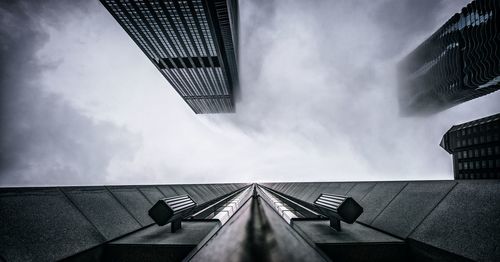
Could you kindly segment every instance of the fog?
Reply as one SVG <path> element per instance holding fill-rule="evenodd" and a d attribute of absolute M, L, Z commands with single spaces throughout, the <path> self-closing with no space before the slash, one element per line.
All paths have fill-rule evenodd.
<path fill-rule="evenodd" d="M 19 1 L 0 4 L 0 40 L 2 50 L 0 60 L 1 105 L 0 186 L 178 183 L 287 181 L 330 181 L 452 179 L 451 156 L 438 146 L 441 137 L 452 125 L 500 112 L 500 92 L 491 94 L 427 117 L 399 117 L 395 76 L 395 65 L 469 1 L 452 0 L 308 1 L 294 0 L 284 1 L 240 0 L 240 65 L 241 95 L 234 114 L 212 115 L 195 115 L 118 24 L 98 1 Z"/>

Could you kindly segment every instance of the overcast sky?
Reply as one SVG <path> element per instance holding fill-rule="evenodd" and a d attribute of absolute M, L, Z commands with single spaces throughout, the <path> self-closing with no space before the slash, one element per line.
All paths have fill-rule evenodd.
<path fill-rule="evenodd" d="M 399 117 L 396 97 L 395 64 L 469 2 L 462 0 L 347 0 L 343 1 L 263 0 L 240 0 L 240 74 L 242 94 L 235 115 L 195 115 L 98 1 L 33 1 L 0 1 L 0 35 L 1 131 L 0 186 L 178 183 L 284 181 L 327 181 L 452 179 L 451 156 L 438 146 L 441 137 L 452 125 L 500 112 L 500 92 L 470 101 L 430 117 Z"/>

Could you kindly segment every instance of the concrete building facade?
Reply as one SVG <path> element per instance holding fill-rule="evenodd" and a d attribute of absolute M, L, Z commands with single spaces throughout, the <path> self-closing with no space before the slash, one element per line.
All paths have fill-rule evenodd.
<path fill-rule="evenodd" d="M 500 255 L 498 247 L 500 240 L 500 180 L 453 180 L 447 181 L 337 182 L 185 185 L 151 185 L 37 188 L 0 188 L 0 260 L 5 261 L 271 261 L 496 261 Z M 193 213 L 183 219 L 181 229 L 173 233 L 170 226 L 157 226 L 146 213 L 160 198 L 189 194 L 198 205 Z M 333 230 L 327 217 L 318 213 L 313 203 L 321 193 L 350 196 L 363 207 L 363 212 L 352 225 L 341 221 L 341 231 Z"/>
<path fill-rule="evenodd" d="M 493 178 L 500 179 L 500 113 L 494 115 L 454 126 L 444 135 L 440 144 L 445 150 L 453 156 L 453 167 L 455 179 L 491 179 Z"/>

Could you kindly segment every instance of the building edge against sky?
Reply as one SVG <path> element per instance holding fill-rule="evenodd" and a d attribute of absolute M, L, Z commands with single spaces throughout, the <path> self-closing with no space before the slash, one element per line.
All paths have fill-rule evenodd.
<path fill-rule="evenodd" d="M 438 112 L 475 98 L 485 95 L 500 89 L 500 42 L 500 1 L 494 0 L 475 0 L 462 9 L 461 13 L 457 13 L 432 35 L 401 61 L 398 66 L 398 80 L 399 84 L 398 91 L 401 114 L 405 115 L 428 114 Z"/>
<path fill-rule="evenodd" d="M 454 179 L 500 179 L 500 113 L 497 114 L 454 126 L 444 135 L 440 144 L 445 150 L 453 156 Z"/>
<path fill-rule="evenodd" d="M 133 0 L 129 1 L 111 0 L 100 0 L 100 1 L 161 73 L 192 109 L 196 113 L 231 113 L 235 111 L 234 94 L 239 87 L 238 66 L 239 20 L 237 0 L 207 0 L 165 1 L 157 0 L 151 1 Z"/>

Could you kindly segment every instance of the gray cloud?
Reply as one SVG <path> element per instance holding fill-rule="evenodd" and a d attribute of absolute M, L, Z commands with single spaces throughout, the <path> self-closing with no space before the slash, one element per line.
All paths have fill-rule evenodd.
<path fill-rule="evenodd" d="M 499 112 L 498 94 L 468 102 L 442 113 L 426 118 L 400 118 L 396 98 L 395 67 L 398 60 L 441 25 L 444 17 L 448 18 L 461 9 L 463 3 L 444 1 L 316 1 L 312 4 L 304 1 L 275 1 L 274 12 L 269 16 L 262 15 L 257 24 L 252 24 L 253 14 L 245 14 L 246 10 L 257 10 L 254 3 L 246 1 L 242 4 L 243 24 L 247 23 L 250 29 L 243 27 L 243 41 L 241 74 L 243 100 L 238 106 L 238 114 L 234 116 L 234 123 L 248 132 L 271 134 L 277 137 L 292 134 L 297 144 L 303 142 L 319 151 L 318 155 L 334 154 L 340 158 L 331 158 L 332 169 L 323 171 L 330 175 L 317 174 L 323 179 L 355 180 L 360 179 L 424 179 L 451 178 L 450 156 L 437 145 L 445 131 L 454 124 Z M 262 42 L 255 32 L 259 32 L 266 39 Z M 355 162 L 345 163 L 345 155 Z"/>
<path fill-rule="evenodd" d="M 476 99 L 427 118 L 403 118 L 399 116 L 394 73 L 396 63 L 463 6 L 466 2 L 461 0 L 417 1 L 404 0 L 278 1 L 253 0 L 240 2 L 240 64 L 241 96 L 235 115 L 194 115 L 121 28 L 97 1 L 63 4 L 59 1 L 29 2 L 1 5 L 1 47 L 7 51 L 1 53 L 2 87 L 1 184 L 29 184 L 168 183 L 234 182 L 245 181 L 309 181 L 443 179 L 452 177 L 450 156 L 437 145 L 441 137 L 451 125 L 499 112 L 500 92 Z"/>
<path fill-rule="evenodd" d="M 18 1 L 16 2 L 1 2 L 0 7 L 1 27 L 0 32 L 1 50 L 0 65 L 1 107 L 0 180 L 0 185 L 84 184 L 104 183 L 109 162 L 114 158 L 132 158 L 138 139 L 124 128 L 102 121 L 97 121 L 83 114 L 73 107 L 59 95 L 44 91 L 45 87 L 40 84 L 41 73 L 58 66 L 37 61 L 36 53 L 48 40 L 49 36 L 40 25 L 41 18 L 55 28 L 63 23 L 66 16 L 70 16 L 77 12 L 85 12 L 86 6 L 84 1 L 74 1 L 64 4 L 59 1 L 32 1 L 26 2 Z"/>

